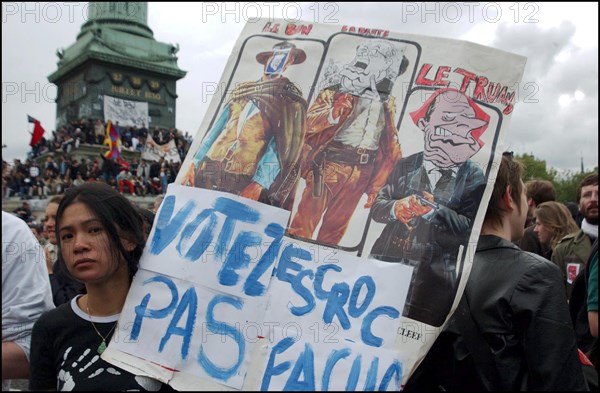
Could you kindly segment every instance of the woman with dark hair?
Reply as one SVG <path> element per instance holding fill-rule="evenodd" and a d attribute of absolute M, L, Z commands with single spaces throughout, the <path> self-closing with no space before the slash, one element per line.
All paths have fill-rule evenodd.
<path fill-rule="evenodd" d="M 169 387 L 149 378 L 137 376 L 115 367 L 100 358 L 115 329 L 145 243 L 142 218 L 135 207 L 124 197 L 106 184 L 98 182 L 71 188 L 66 193 L 56 213 L 56 234 L 58 249 L 58 263 L 75 279 L 85 285 L 85 294 L 77 297 L 40 317 L 33 328 L 29 388 L 33 390 L 53 389 L 64 390 L 143 390 L 154 391 Z"/>
<path fill-rule="evenodd" d="M 144 208 L 138 208 L 138 212 L 140 215 L 142 219 L 143 223 L 143 230 L 145 237 L 146 241 L 148 238 L 152 228 L 155 217 L 155 213 L 152 211 L 148 209 Z"/>

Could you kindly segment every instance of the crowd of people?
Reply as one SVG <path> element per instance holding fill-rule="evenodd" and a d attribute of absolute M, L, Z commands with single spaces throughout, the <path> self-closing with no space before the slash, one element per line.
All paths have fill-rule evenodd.
<path fill-rule="evenodd" d="M 59 129 L 48 142 L 44 137 L 41 142 L 34 146 L 28 158 L 23 162 L 19 159 L 15 159 L 12 165 L 3 160 L 3 198 L 19 196 L 22 200 L 36 198 L 42 199 L 61 194 L 72 186 L 94 181 L 104 181 L 122 193 L 127 192 L 133 195 L 156 195 L 165 193 L 167 184 L 174 181 L 192 141 L 187 132 L 183 135 L 175 129 L 168 130 L 156 127 L 151 135 L 156 144 L 161 145 L 174 140 L 180 158 L 179 162 L 162 158 L 158 161 L 147 161 L 143 159 L 128 161 L 121 156 L 117 162 L 105 156 L 104 142 L 106 126 L 100 119 L 96 121 L 81 119 Z M 147 128 L 127 127 L 119 128 L 120 132 L 122 149 L 143 152 L 148 133 Z M 78 147 L 82 142 L 98 146 L 98 157 L 78 160 L 71 155 L 73 148 Z M 34 158 L 49 152 L 43 165 L 38 164 Z"/>
<path fill-rule="evenodd" d="M 73 147 L 81 143 L 102 144 L 106 124 L 82 120 L 59 130 L 52 142 L 45 141 L 33 156 L 52 150 L 41 167 L 32 157 L 23 163 L 17 159 L 12 167 L 3 160 L 3 196 L 20 196 L 23 204 L 10 214 L 3 212 L 3 391 L 9 379 L 28 378 L 30 389 L 80 390 L 108 386 L 118 390 L 170 390 L 169 386 L 148 378 L 140 378 L 125 371 L 105 372 L 111 366 L 99 357 L 112 336 L 157 210 L 168 185 L 174 181 L 180 169 L 180 162 L 134 160 L 130 162 L 106 158 L 100 145 L 97 158 L 79 161 L 70 156 Z M 522 181 L 523 167 L 511 154 L 504 154 L 484 220 L 471 272 L 459 306 L 422 362 L 405 387 L 406 391 L 443 390 L 578 390 L 598 389 L 597 374 L 592 365 L 597 365 L 598 305 L 597 272 L 598 178 L 596 173 L 583 179 L 577 190 L 575 210 L 557 201 L 553 184 L 542 180 Z M 123 147 L 134 150 L 143 145 L 148 132 L 130 128 L 121 133 Z M 137 207 L 123 194 L 156 196 L 156 203 L 152 211 Z M 32 213 L 28 200 L 33 198 L 49 198 L 43 219 L 39 220 Z M 176 132 L 156 129 L 153 136 L 159 144 L 178 137 Z M 190 144 L 189 140 L 181 138 L 176 142 L 183 160 Z M 14 249 L 15 243 L 35 252 Z M 94 365 L 88 369 L 78 365 L 83 361 Z M 20 263 L 32 258 L 43 263 Z"/>
<path fill-rule="evenodd" d="M 97 158 L 77 160 L 66 154 L 56 157 L 48 155 L 42 168 L 35 160 L 27 159 L 23 162 L 19 159 L 15 159 L 14 163 L 3 178 L 3 198 L 17 196 L 24 200 L 36 198 L 42 199 L 63 193 L 72 186 L 92 181 L 102 181 L 107 183 L 120 191 L 142 196 L 162 194 L 166 193 L 166 185 L 173 182 L 180 168 L 181 162 L 168 161 L 162 158 L 158 161 L 147 161 L 143 159 L 134 159 L 130 162 L 121 158 L 118 162 L 104 156 L 100 147 Z M 3 160 L 3 167 L 9 167 L 8 163 Z"/>
<path fill-rule="evenodd" d="M 80 118 L 60 127 L 57 131 L 52 131 L 52 137 L 49 139 L 42 137 L 39 143 L 32 147 L 31 158 L 35 158 L 47 152 L 55 153 L 68 154 L 73 148 L 77 147 L 81 144 L 102 145 L 106 137 L 106 130 L 107 124 L 100 119 L 90 119 Z M 146 141 L 149 135 L 157 144 L 161 145 L 173 140 L 182 159 L 187 152 L 191 143 L 192 139 L 188 132 L 183 133 L 175 128 L 167 129 L 159 127 L 149 130 L 144 124 L 139 128 L 136 126 L 120 126 L 118 122 L 115 122 L 114 126 L 117 130 L 121 138 L 122 147 L 127 150 L 141 152 L 145 145 Z"/>
<path fill-rule="evenodd" d="M 503 156 L 483 225 L 471 272 L 459 307 L 404 389 L 410 390 L 586 390 L 597 387 L 597 374 L 592 365 L 597 363 L 597 316 L 598 310 L 597 269 L 598 175 L 589 175 L 580 184 L 577 193 L 577 205 L 582 217 L 580 227 L 564 205 L 543 199 L 553 199 L 554 190 L 545 188 L 542 199 L 531 190 L 542 190 L 548 184 L 522 183 L 522 165 L 510 156 Z M 154 219 L 154 213 L 136 207 L 116 189 L 102 182 L 84 182 L 51 199 L 47 206 L 44 229 L 37 240 L 25 223 L 3 212 L 3 227 L 9 225 L 12 230 L 3 230 L 3 254 L 12 258 L 3 258 L 3 339 L 3 376 L 3 380 L 28 377 L 31 389 L 84 389 L 110 385 L 116 389 L 166 390 L 171 388 L 155 380 L 137 378 L 124 370 L 117 374 L 104 372 L 110 365 L 97 357 L 91 370 L 77 366 L 83 358 L 102 353 L 113 333 L 140 256 Z M 18 273 L 13 271 L 16 266 L 36 264 L 11 264 L 16 258 L 46 258 L 43 272 Z M 19 253 L 5 248 L 25 242 L 45 243 L 38 254 Z M 527 229 L 538 238 L 533 252 L 526 251 L 528 244 L 521 242 Z M 18 310 L 25 303 L 30 312 L 5 316 L 5 310 Z M 18 291 L 37 288 L 35 299 Z M 9 283 L 9 277 L 19 277 Z"/>

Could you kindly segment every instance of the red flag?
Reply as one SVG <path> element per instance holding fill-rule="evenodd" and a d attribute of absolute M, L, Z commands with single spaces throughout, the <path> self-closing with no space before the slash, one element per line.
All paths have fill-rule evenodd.
<path fill-rule="evenodd" d="M 34 127 L 31 140 L 30 142 L 30 146 L 34 146 L 38 144 L 42 138 L 45 131 L 38 120 L 28 115 L 28 122 L 30 123 L 34 123 Z"/>

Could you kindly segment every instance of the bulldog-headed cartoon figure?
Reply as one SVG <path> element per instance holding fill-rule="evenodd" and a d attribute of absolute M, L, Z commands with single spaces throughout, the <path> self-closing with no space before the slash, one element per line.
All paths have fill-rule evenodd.
<path fill-rule="evenodd" d="M 301 175 L 307 182 L 297 209 L 288 229 L 288 234 L 302 238 L 311 239 L 318 224 L 322 221 L 316 240 L 324 244 L 338 245 L 346 232 L 351 218 L 363 194 L 367 194 L 368 198 L 365 209 L 371 206 L 379 190 L 384 184 L 395 163 L 402 156 L 395 124 L 395 99 L 390 93 L 397 77 L 406 71 L 408 62 L 402 45 L 382 39 L 368 39 L 357 46 L 355 58 L 339 72 L 340 79 L 338 84 L 323 89 L 307 112 L 307 129 L 302 156 Z"/>

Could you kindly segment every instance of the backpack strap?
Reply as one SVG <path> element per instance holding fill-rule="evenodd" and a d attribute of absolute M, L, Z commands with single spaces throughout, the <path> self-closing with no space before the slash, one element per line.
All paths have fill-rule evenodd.
<path fill-rule="evenodd" d="M 476 370 L 483 384 L 488 391 L 496 391 L 501 390 L 502 385 L 500 375 L 496 367 L 491 350 L 488 344 L 485 340 L 471 314 L 466 294 L 464 292 L 454 316 L 455 321 L 467 348 L 471 354 L 476 365 Z"/>

